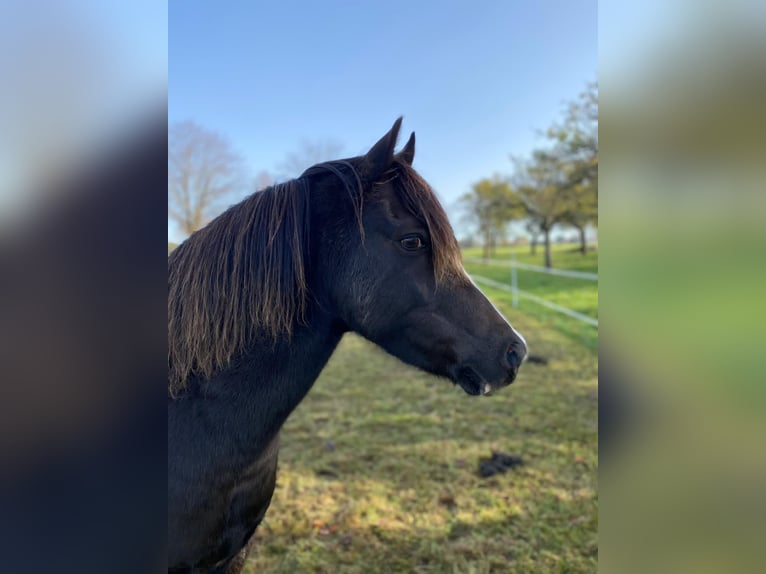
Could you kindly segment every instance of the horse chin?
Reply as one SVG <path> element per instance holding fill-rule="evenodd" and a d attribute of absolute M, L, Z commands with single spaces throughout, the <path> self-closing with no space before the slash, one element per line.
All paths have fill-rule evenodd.
<path fill-rule="evenodd" d="M 489 385 L 485 383 L 483 378 L 473 369 L 467 366 L 459 368 L 454 379 L 466 393 L 473 396 L 476 396 L 489 393 L 491 389 Z"/>

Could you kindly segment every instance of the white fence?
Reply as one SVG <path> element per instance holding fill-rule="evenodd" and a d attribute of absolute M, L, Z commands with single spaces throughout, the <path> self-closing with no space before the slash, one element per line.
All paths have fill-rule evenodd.
<path fill-rule="evenodd" d="M 505 267 L 510 266 L 511 274 L 511 286 L 480 275 L 472 275 L 475 281 L 503 290 L 511 292 L 513 296 L 513 306 L 518 307 L 518 297 L 523 297 L 558 312 L 598 328 L 598 320 L 573 310 L 544 299 L 526 291 L 519 289 L 518 284 L 518 276 L 516 270 L 520 269 L 592 281 L 598 281 L 598 275 L 594 273 L 554 269 L 516 262 L 514 254 L 512 260 L 506 260 L 474 258 L 466 258 L 466 261 Z"/>

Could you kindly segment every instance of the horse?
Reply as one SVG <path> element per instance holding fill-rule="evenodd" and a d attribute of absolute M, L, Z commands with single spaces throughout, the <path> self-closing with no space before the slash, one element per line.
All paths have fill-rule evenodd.
<path fill-rule="evenodd" d="M 482 395 L 513 383 L 528 351 L 524 340 L 473 283 L 463 268 L 459 247 L 446 214 L 429 184 L 413 169 L 415 133 L 398 153 L 394 153 L 402 117 L 365 155 L 313 165 L 298 178 L 258 191 L 230 208 L 176 248 L 168 258 L 168 572 L 236 574 L 242 570 L 250 538 L 266 514 L 276 483 L 279 431 L 290 414 L 306 396 L 345 332 L 356 332 L 404 362 L 453 382 L 470 395 Z"/>

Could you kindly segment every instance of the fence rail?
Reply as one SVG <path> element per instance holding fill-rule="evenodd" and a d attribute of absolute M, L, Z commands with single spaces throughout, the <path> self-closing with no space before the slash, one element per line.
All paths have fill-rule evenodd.
<path fill-rule="evenodd" d="M 499 289 L 514 293 L 516 296 L 520 296 L 531 300 L 539 304 L 586 323 L 598 328 L 598 320 L 578 312 L 541 298 L 535 295 L 520 289 L 514 289 L 503 283 L 478 275 L 472 275 L 472 278 L 477 282 L 486 284 Z"/>
<path fill-rule="evenodd" d="M 511 292 L 513 297 L 512 303 L 514 308 L 519 306 L 518 300 L 520 296 L 563 314 L 598 328 L 598 320 L 584 314 L 562 306 L 542 298 L 529 292 L 519 289 L 517 269 L 521 269 L 553 275 L 568 277 L 598 282 L 598 274 L 592 273 L 555 269 L 517 262 L 515 252 L 511 252 L 511 260 L 489 259 L 470 257 L 466 261 L 482 264 L 506 267 L 510 266 L 511 276 L 511 286 L 480 275 L 472 275 L 476 281 L 500 289 Z"/>

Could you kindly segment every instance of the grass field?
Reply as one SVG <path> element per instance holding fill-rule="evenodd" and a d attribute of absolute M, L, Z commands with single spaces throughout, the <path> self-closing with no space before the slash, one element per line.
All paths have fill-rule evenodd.
<path fill-rule="evenodd" d="M 555 244 L 551 246 L 552 252 L 552 263 L 554 268 L 590 272 L 596 273 L 598 269 L 598 252 L 592 244 L 585 255 L 577 251 L 577 247 L 570 244 Z M 517 261 L 521 263 L 544 266 L 544 248 L 538 245 L 535 256 L 530 254 L 530 248 L 526 246 L 518 247 L 501 246 L 496 248 L 492 258 L 510 260 L 510 255 L 512 248 L 515 252 Z M 462 251 L 465 257 L 482 257 L 482 247 L 466 248 Z"/>
<path fill-rule="evenodd" d="M 512 310 L 501 292 L 486 291 L 528 341 L 535 354 L 549 358 L 549 365 L 525 364 L 515 384 L 489 397 L 470 397 L 458 388 L 410 368 L 355 335 L 346 336 L 309 395 L 289 419 L 283 431 L 278 482 L 271 508 L 257 534 L 246 572 L 289 573 L 389 573 L 393 572 L 464 573 L 595 573 L 597 566 L 597 357 L 593 346 L 529 312 Z M 488 479 L 478 476 L 478 461 L 493 450 L 522 455 L 525 465 Z M 580 323 L 578 329 L 596 331 Z"/>

